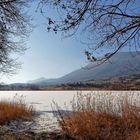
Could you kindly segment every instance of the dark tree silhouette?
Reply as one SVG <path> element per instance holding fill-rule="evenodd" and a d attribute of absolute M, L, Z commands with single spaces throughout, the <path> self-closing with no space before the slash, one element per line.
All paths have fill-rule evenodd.
<path fill-rule="evenodd" d="M 58 13 L 54 18 L 54 14 L 52 14 L 53 17 L 49 16 L 48 19 L 48 28 L 47 26 L 48 31 L 53 31 L 56 33 L 60 31 L 65 35 L 68 36 L 74 35 L 78 30 L 78 29 L 87 34 L 88 38 L 86 43 L 89 45 L 89 49 L 85 53 L 90 62 L 98 62 L 100 65 L 106 61 L 119 51 L 120 49 L 125 47 L 129 47 L 130 51 L 134 49 L 138 50 L 140 46 L 140 4 L 140 0 L 41 0 L 39 7 L 44 17 L 48 7 L 56 10 Z M 101 57 L 94 54 L 102 51 L 100 50 L 104 51 Z"/>
<path fill-rule="evenodd" d="M 16 68 L 19 68 L 20 64 L 16 61 L 15 56 L 15 54 L 22 53 L 24 52 L 26 48 L 24 46 L 24 40 L 27 36 L 29 32 L 28 27 L 30 26 L 28 20 L 29 22 L 29 17 L 27 20 L 27 15 L 24 13 L 23 8 L 27 6 L 28 6 L 28 0 L 0 0 L 0 73 L 6 74 L 10 74 L 14 73 Z"/>

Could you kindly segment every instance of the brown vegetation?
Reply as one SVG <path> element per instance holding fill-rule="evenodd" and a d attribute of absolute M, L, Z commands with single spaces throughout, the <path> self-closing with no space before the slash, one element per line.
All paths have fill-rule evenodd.
<path fill-rule="evenodd" d="M 123 90 L 127 90 L 125 91 L 132 90 L 140 90 L 140 74 L 135 74 L 137 75 L 131 75 L 123 77 L 114 77 L 106 79 L 100 80 L 94 80 L 82 82 L 73 83 L 69 83 L 58 86 L 49 86 L 45 88 L 42 89 L 47 90 L 120 90 L 118 91 Z"/>
<path fill-rule="evenodd" d="M 117 96 L 117 95 L 113 97 L 111 94 L 106 94 L 102 95 L 100 94 L 95 96 L 93 95 L 83 95 L 79 94 L 81 95 L 77 95 L 76 101 L 75 98 L 72 103 L 73 113 L 64 117 L 64 116 L 60 114 L 59 118 L 60 116 L 59 122 L 62 129 L 63 133 L 68 135 L 73 138 L 79 140 L 114 140 L 140 140 L 140 96 L 139 94 L 131 96 L 127 95 L 123 96 Z"/>
<path fill-rule="evenodd" d="M 13 100 L 13 101 L 4 100 L 0 101 L 0 124 L 4 124 L 10 121 L 17 119 L 29 120 L 32 119 L 33 115 L 33 107 L 31 106 L 27 106 L 23 100 L 21 99 L 17 101 Z"/>

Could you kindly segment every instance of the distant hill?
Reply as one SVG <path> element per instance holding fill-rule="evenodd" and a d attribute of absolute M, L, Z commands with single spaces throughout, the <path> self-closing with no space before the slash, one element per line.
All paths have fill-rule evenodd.
<path fill-rule="evenodd" d="M 55 79 L 51 79 L 41 78 L 31 81 L 29 81 L 30 84 L 34 84 L 47 86 L 52 85 L 57 85 L 69 83 L 83 82 L 87 81 L 98 80 L 102 80 L 114 77 L 120 77 L 127 76 L 140 73 L 140 54 L 139 54 L 136 52 L 129 53 L 127 52 L 121 52 L 119 53 L 114 55 L 110 60 L 103 64 L 97 67 L 95 67 L 96 63 L 93 63 L 89 64 L 83 68 L 79 69 L 65 75 L 65 76 Z"/>

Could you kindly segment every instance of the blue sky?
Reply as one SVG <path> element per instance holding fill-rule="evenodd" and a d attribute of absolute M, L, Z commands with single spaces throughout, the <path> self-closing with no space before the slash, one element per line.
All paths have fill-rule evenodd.
<path fill-rule="evenodd" d="M 33 20 L 32 22 L 35 27 L 31 33 L 26 43 L 26 47 L 29 48 L 25 53 L 24 55 L 20 56 L 18 61 L 23 63 L 21 68 L 16 75 L 10 76 L 3 76 L 1 80 L 2 81 L 6 83 L 13 83 L 26 82 L 30 80 L 42 77 L 51 78 L 61 77 L 62 76 L 85 65 L 86 63 L 86 58 L 84 54 L 84 53 L 86 46 L 79 41 L 76 36 L 75 36 L 71 38 L 62 38 L 61 34 L 48 33 L 47 31 L 47 27 L 45 24 L 46 20 L 38 13 L 35 12 L 36 7 L 37 6 L 33 5 L 28 12 L 32 16 Z"/>
<path fill-rule="evenodd" d="M 26 82 L 29 80 L 38 79 L 36 78 L 44 77 L 49 79 L 51 78 L 55 78 L 60 77 L 72 71 L 82 67 L 87 64 L 86 56 L 84 54 L 85 49 L 86 50 L 87 46 L 79 41 L 81 41 L 85 40 L 84 36 L 88 34 L 86 34 L 81 36 L 78 34 L 72 37 L 68 38 L 62 38 L 61 34 L 49 33 L 47 31 L 47 26 L 45 23 L 48 21 L 42 16 L 41 16 L 40 12 L 35 12 L 37 7 L 37 3 L 38 1 L 35 2 L 31 4 L 33 5 L 28 9 L 27 8 L 28 14 L 32 16 L 32 23 L 35 27 L 31 33 L 26 43 L 26 47 L 29 48 L 25 53 L 24 55 L 20 56 L 18 61 L 23 63 L 21 68 L 16 75 L 10 76 L 12 77 L 3 76 L 0 80 L 6 83 L 21 83 Z M 51 15 L 56 17 L 56 11 L 50 9 L 46 9 L 46 15 Z M 129 51 L 127 47 L 122 50 L 127 51 Z M 94 44 L 96 44 L 97 40 L 93 39 Z"/>

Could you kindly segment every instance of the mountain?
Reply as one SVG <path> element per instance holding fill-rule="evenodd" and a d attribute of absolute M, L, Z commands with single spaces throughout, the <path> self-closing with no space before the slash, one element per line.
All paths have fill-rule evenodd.
<path fill-rule="evenodd" d="M 121 52 L 117 54 L 116 54 L 108 61 L 103 64 L 96 67 L 94 66 L 98 64 L 97 63 L 93 63 L 89 64 L 83 68 L 76 70 L 62 77 L 55 79 L 49 79 L 43 78 L 34 80 L 29 82 L 29 83 L 41 85 L 58 85 L 62 84 L 71 83 L 81 82 L 93 80 L 101 80 L 113 77 L 122 77 L 140 73 L 140 54 L 139 54 L 136 52 L 128 53 L 130 52 Z"/>
<path fill-rule="evenodd" d="M 29 83 L 39 83 L 46 80 L 46 78 L 42 77 L 39 78 L 35 80 L 31 80 L 27 82 Z"/>

